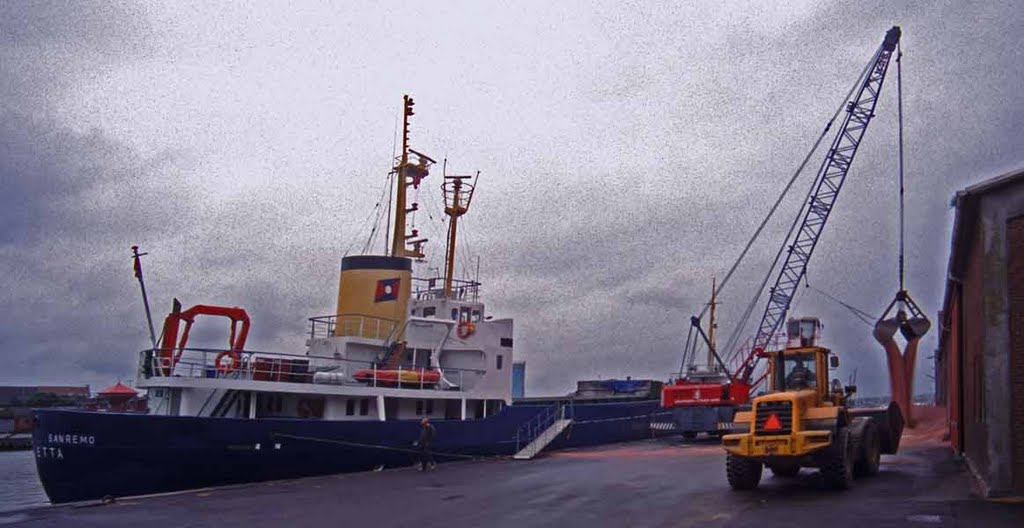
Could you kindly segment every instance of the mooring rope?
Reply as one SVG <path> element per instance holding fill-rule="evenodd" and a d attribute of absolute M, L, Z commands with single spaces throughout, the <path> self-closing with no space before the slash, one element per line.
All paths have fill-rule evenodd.
<path fill-rule="evenodd" d="M 358 447 L 416 454 L 420 453 L 419 449 L 388 446 L 376 444 L 368 444 L 341 440 L 302 436 L 279 433 L 272 433 L 271 437 L 276 437 L 318 442 Z M 470 460 L 477 460 L 507 458 L 505 455 L 469 455 L 454 453 L 450 453 L 435 451 L 431 451 L 432 456 L 458 458 Z"/>

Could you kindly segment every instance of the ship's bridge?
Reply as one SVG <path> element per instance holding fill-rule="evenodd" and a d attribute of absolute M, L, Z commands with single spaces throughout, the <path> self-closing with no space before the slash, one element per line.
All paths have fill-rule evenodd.
<path fill-rule="evenodd" d="M 453 280 L 450 294 L 445 292 L 442 278 L 414 278 L 414 288 L 412 295 L 410 316 L 417 317 L 447 319 L 461 323 L 471 323 L 476 324 L 484 321 L 484 304 L 479 301 L 479 293 L 480 283 L 475 281 Z"/>

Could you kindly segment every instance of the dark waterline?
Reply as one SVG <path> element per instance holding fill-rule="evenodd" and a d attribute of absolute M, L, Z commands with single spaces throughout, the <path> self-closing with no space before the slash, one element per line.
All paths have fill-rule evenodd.
<path fill-rule="evenodd" d="M 37 476 L 33 450 L 23 451 L 0 451 L 0 512 L 15 510 L 34 506 L 47 505 L 48 501 Z"/>

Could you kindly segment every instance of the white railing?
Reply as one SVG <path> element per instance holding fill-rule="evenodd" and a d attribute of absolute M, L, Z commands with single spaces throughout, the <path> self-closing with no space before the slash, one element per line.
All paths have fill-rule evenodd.
<path fill-rule="evenodd" d="M 369 339 L 388 340 L 399 323 L 393 320 L 359 314 L 339 314 L 337 315 L 322 316 L 310 318 L 310 338 L 339 336 L 360 337 Z"/>
<path fill-rule="evenodd" d="M 176 355 L 180 353 L 177 362 L 167 359 L 159 348 L 140 351 L 139 379 L 158 379 L 162 377 L 226 379 L 299 383 L 459 391 L 470 390 L 486 370 L 400 365 L 393 369 L 383 369 L 375 362 L 312 356 L 252 351 L 236 351 L 237 363 L 232 356 L 232 352 L 219 349 L 186 348 L 170 351 Z"/>

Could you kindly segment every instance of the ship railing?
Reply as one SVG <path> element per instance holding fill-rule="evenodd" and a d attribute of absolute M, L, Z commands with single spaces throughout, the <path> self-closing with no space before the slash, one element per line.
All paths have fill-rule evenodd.
<path fill-rule="evenodd" d="M 414 277 L 412 296 L 418 300 L 425 300 L 447 298 L 476 302 L 479 298 L 480 282 L 468 280 L 453 279 L 452 284 L 452 291 L 450 296 L 445 294 L 443 277 L 422 278 Z"/>
<path fill-rule="evenodd" d="M 379 362 L 338 358 L 246 350 L 235 352 L 238 358 L 237 365 L 231 357 L 231 350 L 206 348 L 171 349 L 172 354 L 181 354 L 172 367 L 161 349 L 147 349 L 140 352 L 139 377 L 145 379 L 166 377 L 185 378 L 204 378 L 301 383 L 411 389 L 427 389 L 465 392 L 473 388 L 477 380 L 485 374 L 486 370 L 404 364 L 388 369 L 381 368 Z"/>
<path fill-rule="evenodd" d="M 575 418 L 575 410 L 573 400 L 568 400 L 557 403 L 545 408 L 532 418 L 523 424 L 517 429 L 516 436 L 516 452 L 518 452 L 529 444 L 559 420 Z"/>
<path fill-rule="evenodd" d="M 339 336 L 359 337 L 386 341 L 399 325 L 395 320 L 360 314 L 336 314 L 310 318 L 310 338 L 321 338 Z"/>

